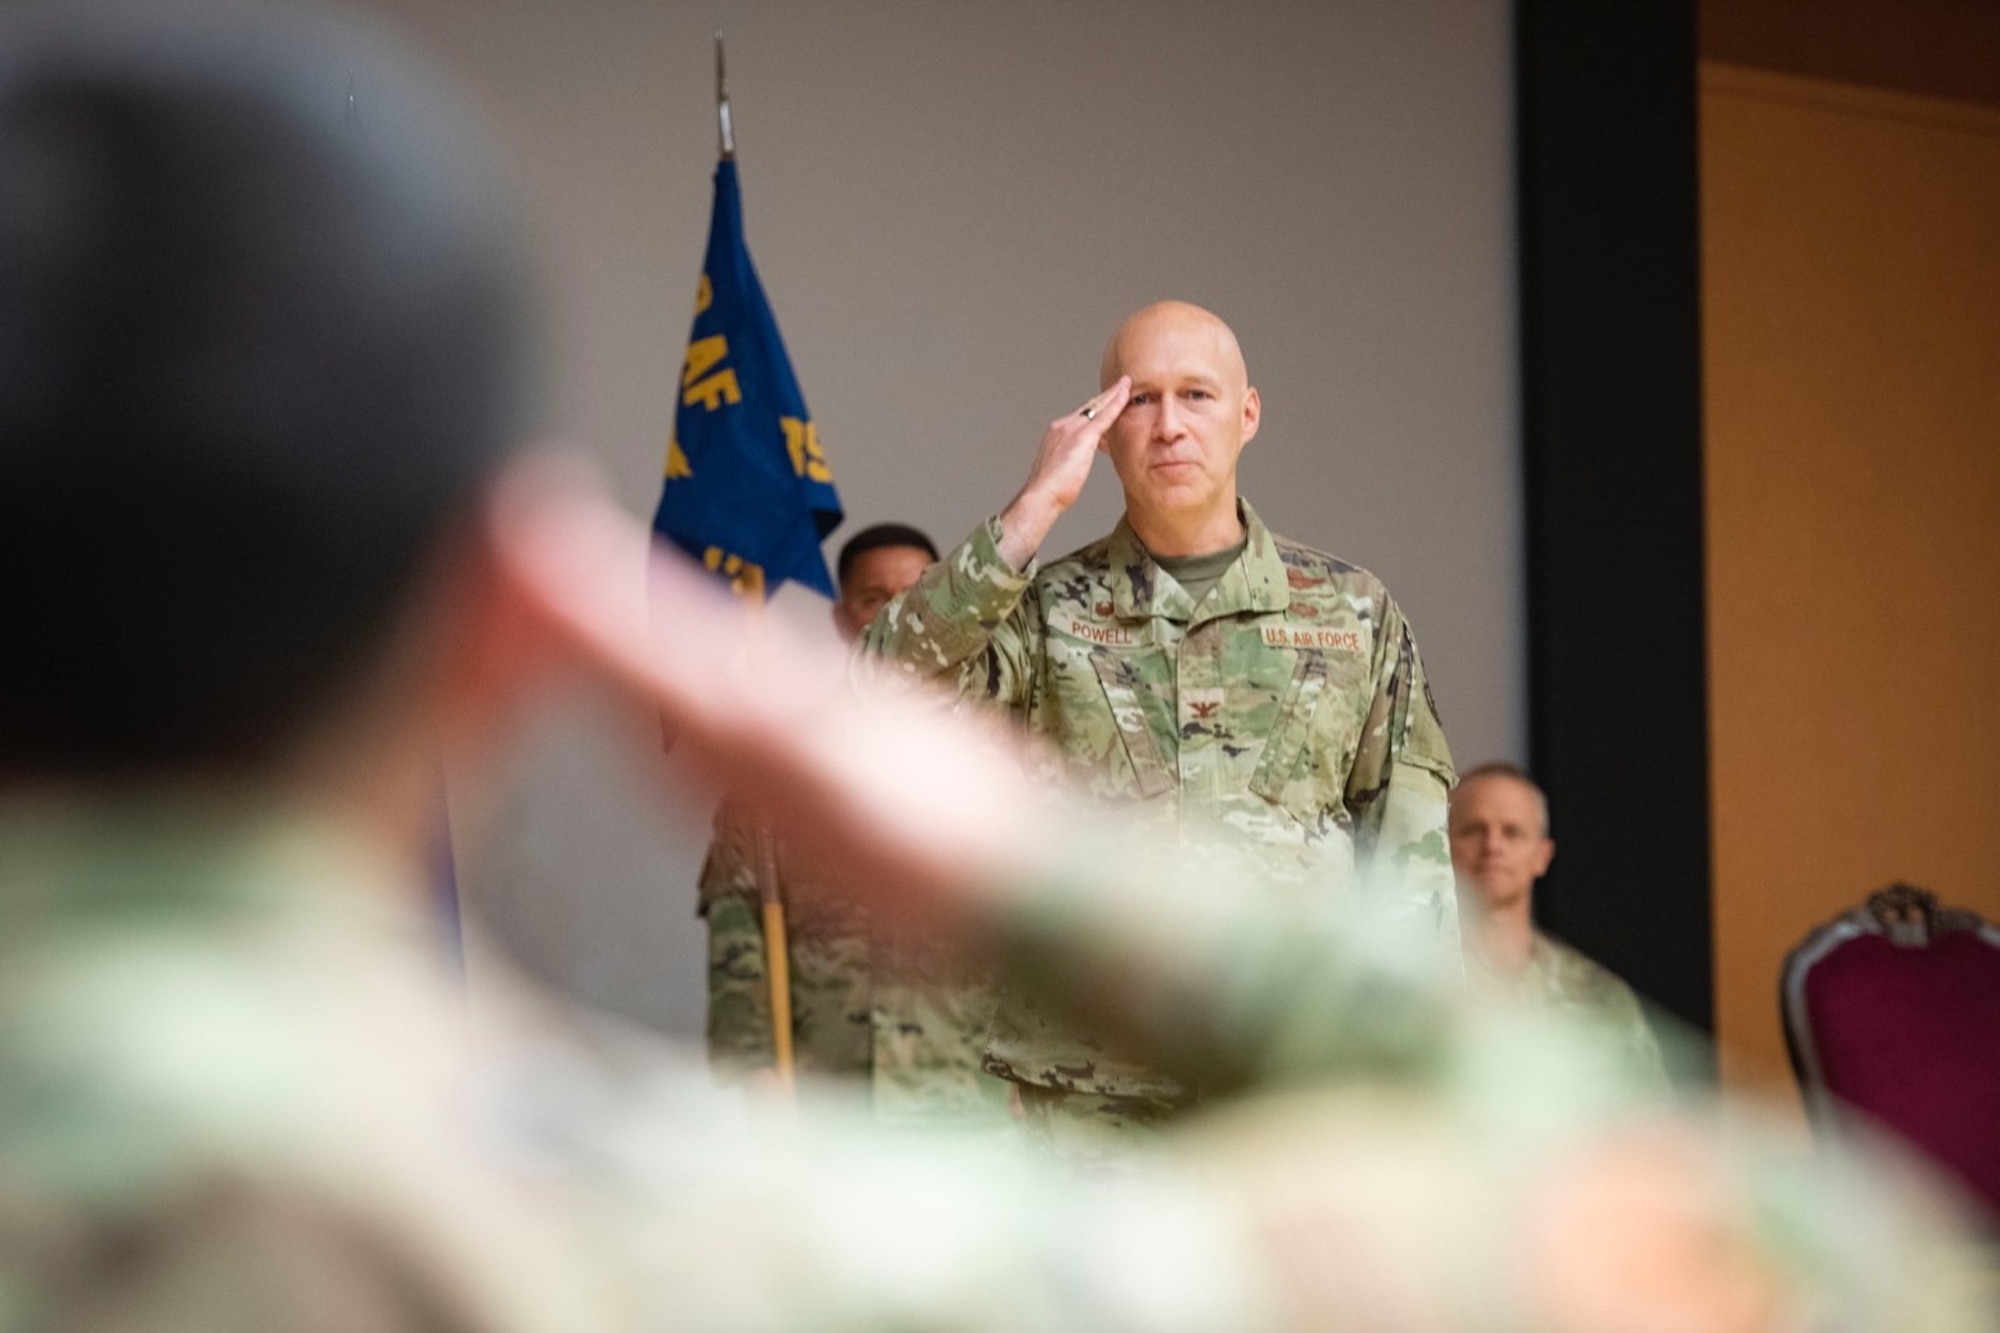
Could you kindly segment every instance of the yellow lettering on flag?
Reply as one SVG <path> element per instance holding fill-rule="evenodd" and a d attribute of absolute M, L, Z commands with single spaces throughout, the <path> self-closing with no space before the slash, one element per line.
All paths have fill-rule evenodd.
<path fill-rule="evenodd" d="M 785 433 L 787 447 L 796 475 L 809 477 L 816 482 L 831 483 L 833 479 L 831 469 L 825 457 L 814 423 L 792 417 L 781 417 L 781 424 Z"/>
<path fill-rule="evenodd" d="M 690 406 L 700 402 L 706 410 L 713 412 L 725 402 L 732 405 L 741 402 L 742 394 L 733 369 L 725 369 L 687 388 L 683 396 L 683 404 Z"/>
<path fill-rule="evenodd" d="M 695 315 L 698 317 L 709 309 L 713 301 L 713 288 L 709 277 L 705 272 L 700 275 L 695 305 Z"/>
<path fill-rule="evenodd" d="M 692 385 L 728 356 L 727 338 L 719 334 L 694 340 L 689 344 L 684 365 L 683 376 L 683 386 Z"/>
<path fill-rule="evenodd" d="M 746 599 L 751 597 L 762 598 L 766 584 L 763 567 L 711 545 L 704 552 L 703 565 L 712 572 L 719 572 L 729 579 L 731 592 Z"/>
<path fill-rule="evenodd" d="M 665 464 L 665 477 L 668 481 L 690 478 L 694 475 L 688 460 L 676 438 L 670 437 Z"/>

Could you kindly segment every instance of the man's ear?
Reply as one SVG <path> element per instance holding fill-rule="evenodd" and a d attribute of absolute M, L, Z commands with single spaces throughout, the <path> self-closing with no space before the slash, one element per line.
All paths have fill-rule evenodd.
<path fill-rule="evenodd" d="M 1552 839 L 1543 838 L 1537 865 L 1533 871 L 1534 877 L 1538 879 L 1547 872 L 1555 854 L 1556 845 Z"/>
<path fill-rule="evenodd" d="M 1256 387 L 1249 387 L 1245 394 L 1242 420 L 1243 424 L 1242 439 L 1245 444 L 1255 437 L 1261 420 L 1261 399 Z"/>

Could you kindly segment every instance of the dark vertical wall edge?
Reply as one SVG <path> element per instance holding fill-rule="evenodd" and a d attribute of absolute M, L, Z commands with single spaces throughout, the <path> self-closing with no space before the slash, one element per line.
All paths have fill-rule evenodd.
<path fill-rule="evenodd" d="M 1516 47 L 1523 443 L 1526 502 L 1530 762 L 1551 795 L 1558 855 L 1536 903 L 1547 927 L 1627 977 L 1646 998 L 1705 1032 L 1713 1029 L 1701 432 L 1695 8 L 1692 0 L 1516 0 Z"/>

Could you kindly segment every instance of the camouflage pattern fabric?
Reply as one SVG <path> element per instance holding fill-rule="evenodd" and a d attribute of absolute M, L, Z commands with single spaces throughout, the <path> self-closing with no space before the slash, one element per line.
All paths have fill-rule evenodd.
<path fill-rule="evenodd" d="M 877 661 L 954 686 L 961 698 L 1008 711 L 1049 744 L 1049 768 L 1078 792 L 1126 808 L 1154 838 L 1195 850 L 1214 828 L 1257 853 L 1254 881 L 1274 898 L 1300 893 L 1325 900 L 1365 899 L 1433 942 L 1439 958 L 1458 967 L 1457 909 L 1446 834 L 1446 796 L 1454 776 L 1411 628 L 1380 582 L 1363 570 L 1273 535 L 1244 502 L 1245 550 L 1197 607 L 1122 521 L 1111 535 L 1034 573 L 1016 572 L 999 553 L 999 521 L 991 520 L 881 612 L 864 636 L 856 670 L 866 675 Z M 1182 1102 L 1192 1090 L 1012 994 L 1001 995 L 987 1065 L 1013 1081 L 1094 1094 Z"/>
<path fill-rule="evenodd" d="M 1857 1163 L 1748 1150 L 1600 1082 L 1552 1016 L 1509 1028 L 1490 1005 L 1474 1015 L 1322 914 L 1284 918 L 1146 884 L 1147 930 L 1095 860 L 1009 904 L 993 922 L 1015 977 L 1091 1003 L 1154 1059 L 1207 1086 L 1245 1090 L 1318 1072 L 1339 1082 L 1217 1115 L 1108 1188 L 1081 1189 L 1014 1157 L 879 1132 L 828 1111 L 763 1137 L 692 1066 L 550 1002 L 481 951 L 470 1003 L 440 963 L 422 885 L 403 878 L 354 832 L 195 801 L 144 810 L 0 810 L 0 1331 L 516 1333 L 920 1328 L 967 1333 L 1024 1328 L 1180 1333 L 1212 1330 L 1766 1328 L 1972 1333 L 1991 1327 L 1956 1242 L 1923 1196 Z"/>
<path fill-rule="evenodd" d="M 617 1326 L 632 1315 L 614 1263 L 589 1251 L 593 1201 L 554 1185 L 540 1165 L 532 1114 L 512 1083 L 542 1056 L 544 1090 L 565 1064 L 548 1026 L 503 1049 L 473 1022 L 445 971 L 422 885 L 406 883 L 356 840 L 331 829 L 196 800 L 133 811 L 0 811 L 0 1275 L 0 1330 L 205 1330 L 510 1330 Z"/>
<path fill-rule="evenodd" d="M 826 937 L 788 927 L 795 1060 L 800 1073 L 865 1081 L 872 1071 L 874 1026 L 871 950 L 866 939 L 858 934 Z M 720 896 L 703 906 L 708 938 L 708 1000 L 706 1031 L 711 1067 L 723 1081 L 734 1081 L 751 1071 L 771 1068 L 773 1060 L 764 930 L 757 899 L 733 894 Z"/>
<path fill-rule="evenodd" d="M 1468 969 L 1476 988 L 1484 993 L 1499 993 L 1553 1010 L 1601 1035 L 1622 1066 L 1635 1078 L 1663 1088 L 1668 1082 L 1660 1043 L 1635 994 L 1623 980 L 1579 951 L 1537 930 L 1533 935 L 1527 966 L 1511 976 L 1473 960 Z"/>
<path fill-rule="evenodd" d="M 1190 1107 L 1134 1097 L 1114 1097 L 1060 1090 L 1024 1082 L 1019 1087 L 1024 1143 L 1075 1172 L 1088 1172 L 1092 1166 L 1109 1165 L 1119 1167 L 1132 1160 L 1136 1149 L 1155 1147 L 1164 1142 L 1167 1129 L 1185 1119 Z"/>
<path fill-rule="evenodd" d="M 881 1121 L 912 1127 L 988 1127 L 1008 1125 L 1008 1086 L 980 1066 L 993 1006 L 990 982 L 935 941 L 870 915 L 777 839 L 772 842 L 789 944 L 794 1057 L 800 1073 L 862 1082 Z M 727 801 L 716 815 L 715 833 L 700 880 L 699 905 L 708 929 L 708 1004 L 706 1030 L 711 1069 L 728 1081 L 773 1062 L 756 822 Z"/>

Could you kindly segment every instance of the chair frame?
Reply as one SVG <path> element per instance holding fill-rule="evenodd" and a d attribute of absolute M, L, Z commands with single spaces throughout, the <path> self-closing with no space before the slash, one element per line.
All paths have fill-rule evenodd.
<path fill-rule="evenodd" d="M 1900 947 L 1921 948 L 1945 933 L 1970 932 L 2000 950 L 2000 928 L 1965 910 L 1940 906 L 1934 893 L 1898 881 L 1870 895 L 1866 902 L 1816 929 L 1787 955 L 1781 969 L 1780 1004 L 1788 1054 L 1810 1119 L 1823 1125 L 1837 1122 L 1842 1112 L 1828 1087 L 1805 1004 L 1806 980 L 1812 968 L 1835 949 L 1863 935 L 1877 935 Z"/>

